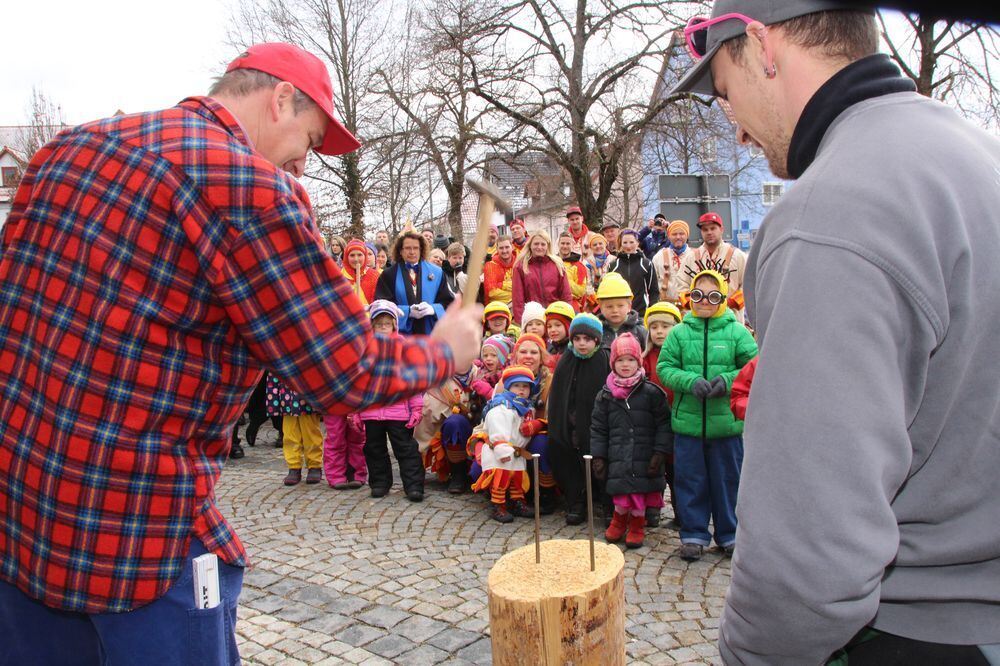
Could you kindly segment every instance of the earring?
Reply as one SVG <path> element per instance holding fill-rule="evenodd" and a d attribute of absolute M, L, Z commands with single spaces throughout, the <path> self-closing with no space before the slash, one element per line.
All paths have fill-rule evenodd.
<path fill-rule="evenodd" d="M 773 63 L 769 66 L 763 67 L 765 76 L 768 79 L 772 79 L 776 77 L 776 64 Z"/>

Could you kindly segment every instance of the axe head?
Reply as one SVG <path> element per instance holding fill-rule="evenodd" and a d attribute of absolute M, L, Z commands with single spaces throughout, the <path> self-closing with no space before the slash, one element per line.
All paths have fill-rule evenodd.
<path fill-rule="evenodd" d="M 488 181 L 469 178 L 467 176 L 466 181 L 467 185 L 482 196 L 486 196 L 493 200 L 495 209 L 500 212 L 505 213 L 513 213 L 512 205 L 506 200 L 495 185 Z"/>

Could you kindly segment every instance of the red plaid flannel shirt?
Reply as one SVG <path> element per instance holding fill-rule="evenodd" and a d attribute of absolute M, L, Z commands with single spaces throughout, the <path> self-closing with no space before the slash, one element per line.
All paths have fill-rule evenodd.
<path fill-rule="evenodd" d="M 157 599 L 176 580 L 193 535 L 229 564 L 244 565 L 245 549 L 217 509 L 213 491 L 230 446 L 231 430 L 265 367 L 323 412 L 344 414 L 440 384 L 454 372 L 451 351 L 431 339 L 375 338 L 361 303 L 321 243 L 305 192 L 297 182 L 253 151 L 236 119 L 210 98 L 190 98 L 170 110 L 101 120 L 62 133 L 31 160 L 3 231 L 0 261 L 0 577 L 51 607 L 84 612 L 125 611 Z"/>

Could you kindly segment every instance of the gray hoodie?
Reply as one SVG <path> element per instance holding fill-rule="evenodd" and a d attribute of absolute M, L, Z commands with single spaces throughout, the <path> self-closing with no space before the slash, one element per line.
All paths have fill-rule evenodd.
<path fill-rule="evenodd" d="M 745 430 L 746 449 L 737 511 L 739 523 L 731 586 L 720 629 L 720 650 L 726 663 L 818 664 L 867 624 L 890 633 L 933 642 L 965 644 L 1000 643 L 1000 283 L 1000 141 L 963 120 L 942 104 L 905 91 L 859 102 L 839 115 L 823 136 L 815 160 L 771 212 L 758 235 L 746 270 L 747 312 L 759 336 L 761 356 L 752 387 Z"/>

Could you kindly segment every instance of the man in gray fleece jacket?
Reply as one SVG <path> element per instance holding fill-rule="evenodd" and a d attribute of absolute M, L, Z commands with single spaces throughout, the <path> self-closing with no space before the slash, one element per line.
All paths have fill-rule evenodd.
<path fill-rule="evenodd" d="M 1000 308 L 1000 142 L 939 103 L 917 95 L 886 56 L 876 55 L 877 33 L 871 13 L 844 11 L 841 3 L 818 0 L 718 0 L 709 23 L 688 25 L 689 45 L 703 59 L 674 90 L 719 95 L 732 106 L 740 140 L 761 146 L 776 176 L 799 179 L 766 218 L 753 248 L 746 272 L 747 313 L 759 336 L 761 356 L 753 383 L 745 431 L 746 450 L 737 511 L 739 522 L 731 585 L 720 629 L 720 649 L 725 663 L 818 664 L 838 653 L 851 663 L 987 663 L 1000 639 Z"/>

